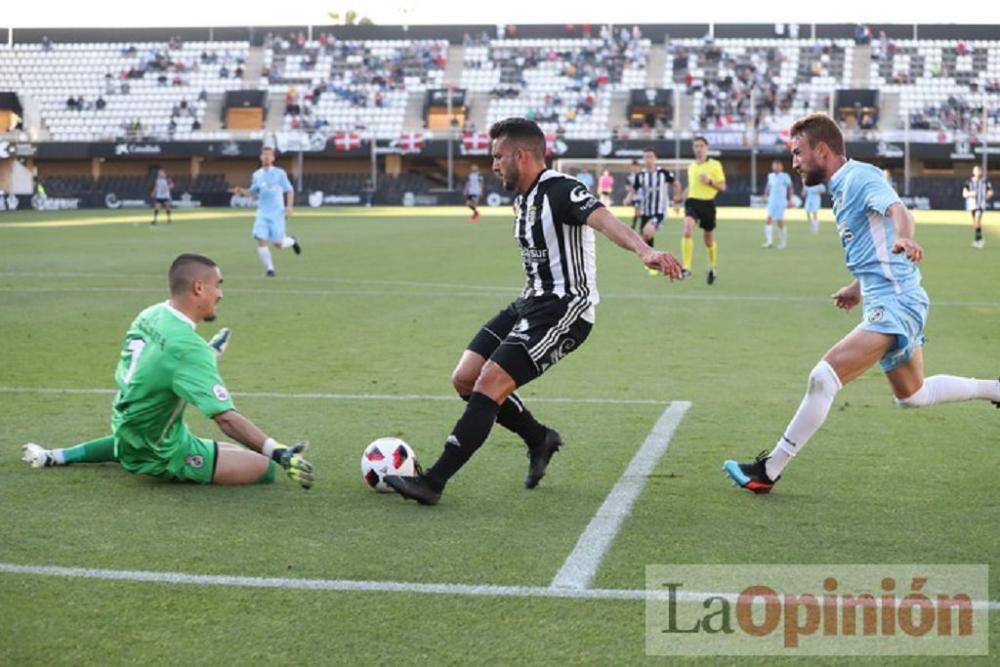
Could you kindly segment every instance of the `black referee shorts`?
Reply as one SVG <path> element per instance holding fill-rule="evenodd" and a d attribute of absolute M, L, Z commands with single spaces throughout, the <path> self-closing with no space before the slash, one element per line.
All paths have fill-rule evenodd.
<path fill-rule="evenodd" d="M 686 217 L 690 217 L 697 221 L 700 227 L 706 231 L 713 231 L 716 227 L 716 206 L 714 200 L 688 199 L 684 203 Z"/>
<path fill-rule="evenodd" d="M 550 296 L 519 298 L 485 324 L 466 348 L 499 365 L 511 376 L 519 387 L 536 378 L 584 342 L 592 329 L 592 324 L 581 318 L 590 307 L 590 303 L 578 297 Z"/>

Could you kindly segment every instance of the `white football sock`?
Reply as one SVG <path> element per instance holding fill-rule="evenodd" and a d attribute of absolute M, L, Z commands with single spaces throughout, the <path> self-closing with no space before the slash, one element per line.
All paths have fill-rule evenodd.
<path fill-rule="evenodd" d="M 787 244 L 788 235 L 788 231 L 787 227 L 783 227 L 779 229 L 780 239 L 780 246 L 784 248 Z"/>
<path fill-rule="evenodd" d="M 50 450 L 50 454 L 57 465 L 65 465 L 66 463 L 64 456 L 64 448 L 59 448 Z"/>
<path fill-rule="evenodd" d="M 268 271 L 273 271 L 274 268 L 269 247 L 265 246 L 262 247 L 258 246 L 257 251 L 258 255 L 262 263 Z"/>
<path fill-rule="evenodd" d="M 820 226 L 818 218 L 814 219 L 811 219 L 810 222 L 811 229 L 814 234 L 818 233 L 820 229 Z"/>
<path fill-rule="evenodd" d="M 767 245 L 773 245 L 773 226 L 768 223 L 765 227 L 765 240 Z"/>
<path fill-rule="evenodd" d="M 285 236 L 280 245 L 282 249 L 291 248 L 295 243 L 295 239 L 289 236 Z"/>
<path fill-rule="evenodd" d="M 766 463 L 766 471 L 769 478 L 774 481 L 782 472 L 787 463 L 808 441 L 818 430 L 825 420 L 832 405 L 836 394 L 842 386 L 837 374 L 825 360 L 821 360 L 810 373 L 807 391 L 796 413 L 789 424 L 785 432 L 776 445 Z"/>
<path fill-rule="evenodd" d="M 912 396 L 902 399 L 896 399 L 897 404 L 904 408 L 912 408 L 927 407 L 943 403 L 966 401 L 976 399 L 985 399 L 995 401 L 1000 401 L 1000 381 L 994 380 L 981 380 L 945 375 L 937 375 L 925 379 L 923 386 Z"/>

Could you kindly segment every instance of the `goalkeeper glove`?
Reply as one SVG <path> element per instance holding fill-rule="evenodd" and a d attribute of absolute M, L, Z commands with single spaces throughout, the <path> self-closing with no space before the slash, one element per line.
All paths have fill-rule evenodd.
<path fill-rule="evenodd" d="M 302 457 L 301 453 L 306 449 L 308 443 L 296 443 L 290 446 L 279 443 L 275 443 L 270 454 L 271 459 L 278 463 L 287 473 L 292 480 L 300 484 L 303 488 L 308 490 L 313 484 L 314 477 L 312 464 Z"/>
<path fill-rule="evenodd" d="M 226 350 L 231 338 L 231 330 L 228 328 L 223 328 L 217 332 L 209 342 L 209 346 L 215 350 L 217 357 L 220 357 Z"/>

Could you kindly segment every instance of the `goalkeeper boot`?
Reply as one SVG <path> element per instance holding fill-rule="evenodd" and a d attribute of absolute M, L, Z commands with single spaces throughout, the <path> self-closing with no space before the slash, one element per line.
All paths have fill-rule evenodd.
<path fill-rule="evenodd" d="M 730 459 L 724 462 L 723 469 L 736 485 L 757 494 L 766 494 L 770 492 L 774 485 L 780 478 L 772 480 L 768 477 L 766 470 L 766 462 L 769 457 L 766 451 L 762 451 L 752 463 L 739 463 Z"/>
<path fill-rule="evenodd" d="M 23 454 L 21 460 L 28 463 L 34 468 L 50 467 L 58 464 L 50 451 L 34 443 L 27 443 L 22 446 Z"/>

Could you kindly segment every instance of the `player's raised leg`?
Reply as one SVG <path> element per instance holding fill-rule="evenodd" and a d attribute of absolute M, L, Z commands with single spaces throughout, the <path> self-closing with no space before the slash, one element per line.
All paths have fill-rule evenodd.
<path fill-rule="evenodd" d="M 898 405 L 904 408 L 921 408 L 945 403 L 975 400 L 988 400 L 1000 408 L 1000 380 L 988 379 L 984 380 L 940 374 L 925 378 L 923 372 L 922 349 L 918 348 L 908 360 L 887 373 L 887 378 L 892 388 Z"/>

